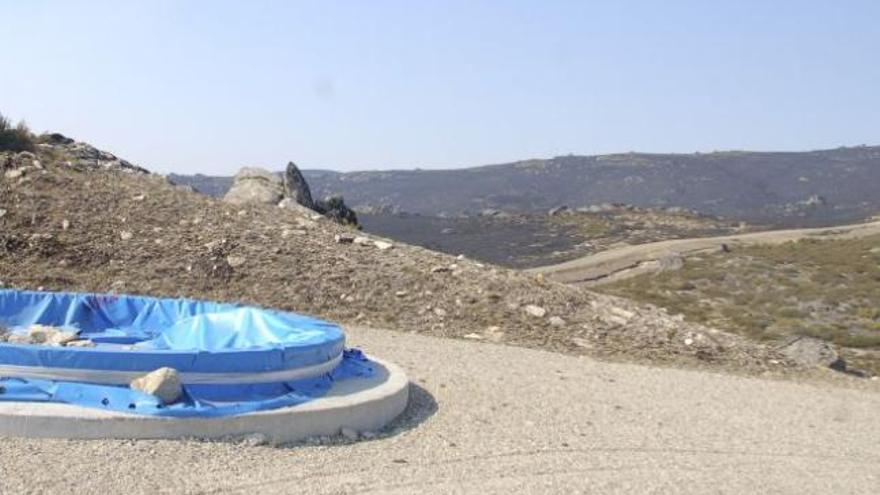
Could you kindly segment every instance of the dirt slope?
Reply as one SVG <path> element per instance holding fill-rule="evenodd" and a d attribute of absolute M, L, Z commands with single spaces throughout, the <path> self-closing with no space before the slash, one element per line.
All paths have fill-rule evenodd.
<path fill-rule="evenodd" d="M 58 149 L 31 165 L 28 159 L 0 160 L 6 169 L 0 175 L 0 279 L 6 286 L 63 290 L 106 291 L 240 301 L 302 312 L 350 324 L 372 325 L 431 335 L 493 341 L 578 354 L 586 353 L 659 362 L 698 364 L 750 370 L 777 369 L 788 364 L 761 344 L 682 321 L 659 310 L 609 296 L 602 296 L 515 272 L 400 244 L 384 250 L 374 245 L 341 244 L 334 241 L 338 234 L 357 234 L 326 220 L 273 207 L 256 206 L 245 208 L 230 205 L 170 184 L 164 178 L 112 166 L 98 166 L 55 159 Z"/>

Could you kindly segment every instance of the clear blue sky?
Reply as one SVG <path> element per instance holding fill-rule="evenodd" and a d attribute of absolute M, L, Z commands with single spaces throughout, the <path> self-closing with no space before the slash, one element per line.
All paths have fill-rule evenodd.
<path fill-rule="evenodd" d="M 231 173 L 244 164 L 281 168 L 289 159 L 305 166 L 349 170 L 373 168 L 457 167 L 571 153 L 588 154 L 628 151 L 686 152 L 722 149 L 811 149 L 880 142 L 880 0 L 528 1 L 311 1 L 0 1 L 0 111 L 13 119 L 25 118 L 34 129 L 59 131 L 109 150 L 156 171 Z"/>

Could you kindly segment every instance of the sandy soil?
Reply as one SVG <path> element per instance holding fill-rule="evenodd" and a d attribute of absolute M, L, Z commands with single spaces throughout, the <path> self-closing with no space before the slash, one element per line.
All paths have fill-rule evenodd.
<path fill-rule="evenodd" d="M 629 493 L 875 493 L 880 483 L 880 382 L 852 380 L 843 387 L 610 363 L 540 351 L 377 330 L 350 329 L 351 340 L 368 351 L 403 365 L 414 382 L 412 405 L 401 420 L 375 440 L 353 443 L 337 440 L 281 448 L 191 441 L 85 441 L 0 439 L 0 492 L 5 493 L 375 493 Z"/>
<path fill-rule="evenodd" d="M 542 274 L 553 280 L 580 286 L 588 286 L 611 282 L 662 269 L 661 259 L 672 256 L 682 256 L 720 249 L 724 244 L 730 248 L 738 246 L 760 244 L 776 244 L 809 238 L 824 239 L 861 237 L 880 234 L 880 222 L 867 223 L 825 228 L 781 230 L 706 238 L 696 238 L 664 241 L 618 248 L 559 264 L 531 269 L 526 271 L 533 274 Z"/>

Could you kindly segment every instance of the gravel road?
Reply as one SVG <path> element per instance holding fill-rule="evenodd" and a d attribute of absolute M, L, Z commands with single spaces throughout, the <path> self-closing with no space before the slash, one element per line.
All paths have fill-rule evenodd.
<path fill-rule="evenodd" d="M 880 483 L 880 392 L 875 381 L 849 387 L 747 378 L 701 372 L 609 363 L 539 351 L 367 329 L 351 329 L 351 340 L 370 352 L 401 364 L 414 382 L 412 405 L 394 428 L 373 440 L 350 443 L 340 441 L 280 448 L 191 441 L 84 441 L 0 439 L 0 493 L 336 493 L 359 492 L 392 493 L 633 493 L 876 493 Z"/>
<path fill-rule="evenodd" d="M 765 231 L 760 232 L 714 237 L 679 239 L 620 247 L 555 265 L 533 268 L 525 271 L 532 274 L 542 274 L 555 281 L 581 286 L 592 286 L 617 281 L 646 273 L 658 271 L 663 267 L 657 260 L 671 256 L 686 256 L 709 251 L 717 251 L 724 245 L 732 247 L 762 244 L 778 244 L 805 239 L 836 239 L 859 238 L 880 234 L 880 221 L 866 223 L 822 228 Z"/>

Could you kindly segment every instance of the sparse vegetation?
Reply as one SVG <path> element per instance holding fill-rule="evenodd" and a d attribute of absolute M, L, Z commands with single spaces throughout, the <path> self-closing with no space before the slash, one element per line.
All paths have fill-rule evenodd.
<path fill-rule="evenodd" d="M 34 148 L 34 137 L 23 120 L 16 125 L 14 127 L 9 120 L 0 113 L 0 151 L 10 151 L 14 152 L 27 151 L 32 151 Z"/>
<path fill-rule="evenodd" d="M 783 244 L 747 247 L 733 252 L 688 259 L 681 270 L 630 279 L 603 287 L 602 291 L 652 303 L 684 315 L 689 319 L 762 340 L 780 340 L 798 334 L 824 339 L 843 347 L 846 358 L 856 366 L 880 374 L 880 235 L 861 239 L 827 240 L 807 240 Z"/>

